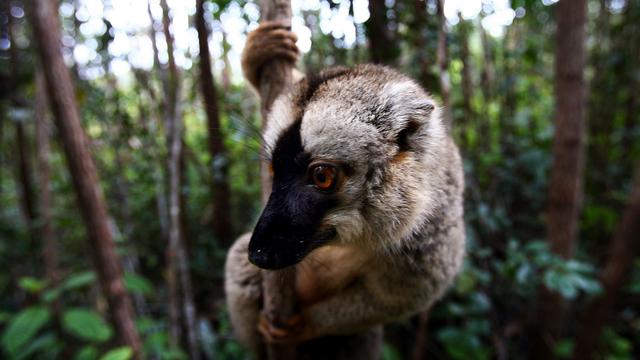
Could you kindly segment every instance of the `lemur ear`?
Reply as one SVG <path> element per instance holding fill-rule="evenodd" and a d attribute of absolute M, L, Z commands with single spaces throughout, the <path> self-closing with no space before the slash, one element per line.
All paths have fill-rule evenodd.
<path fill-rule="evenodd" d="M 403 128 L 397 133 L 396 142 L 400 152 L 408 151 L 412 150 L 411 139 L 425 123 L 427 119 L 431 116 L 435 108 L 435 106 L 430 102 L 422 102 L 412 104 L 411 112 L 414 116 L 410 116 Z"/>
<path fill-rule="evenodd" d="M 411 148 L 410 137 L 416 133 L 420 126 L 419 122 L 412 119 L 407 122 L 407 123 L 403 129 L 399 132 L 396 138 L 396 142 L 398 146 L 399 152 L 409 151 Z"/>

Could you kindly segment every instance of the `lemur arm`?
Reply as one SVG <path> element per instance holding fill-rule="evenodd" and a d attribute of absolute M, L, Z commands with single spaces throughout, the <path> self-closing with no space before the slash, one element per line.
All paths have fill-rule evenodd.
<path fill-rule="evenodd" d="M 321 301 L 302 309 L 301 314 L 290 321 L 287 328 L 279 328 L 269 324 L 264 317 L 259 325 L 260 331 L 268 342 L 282 343 L 301 342 L 325 335 L 334 335 L 349 334 L 368 329 L 376 325 L 400 319 L 416 312 L 427 306 L 426 294 L 421 291 L 424 287 L 417 283 L 422 280 L 415 278 L 415 285 L 406 285 L 406 281 L 413 283 L 412 279 L 405 279 L 391 282 L 378 279 L 371 279 L 361 278 L 355 281 L 349 286 Z"/>
<path fill-rule="evenodd" d="M 281 59 L 295 63 L 299 58 L 299 53 L 296 44 L 297 36 L 284 25 L 280 22 L 274 21 L 268 21 L 260 24 L 258 28 L 248 34 L 245 46 L 243 50 L 241 62 L 244 76 L 254 89 L 260 89 L 260 73 L 264 64 L 276 58 Z M 293 80 L 296 81 L 300 79 L 302 74 L 293 67 Z"/>
<path fill-rule="evenodd" d="M 317 303 L 303 310 L 303 319 L 313 336 L 348 334 L 367 329 L 375 325 L 403 318 L 416 312 L 417 308 L 424 304 L 424 298 L 414 291 L 410 291 L 407 289 L 416 289 L 410 285 L 396 286 L 386 282 L 370 281 L 362 279 L 322 302 Z M 415 284 L 418 289 L 419 284 Z"/>

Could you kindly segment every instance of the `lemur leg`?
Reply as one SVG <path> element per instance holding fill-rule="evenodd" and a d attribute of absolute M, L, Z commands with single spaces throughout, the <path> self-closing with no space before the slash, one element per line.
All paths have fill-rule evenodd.
<path fill-rule="evenodd" d="M 260 269 L 249 262 L 247 251 L 251 232 L 240 237 L 232 246 L 228 252 L 225 267 L 225 288 L 227 304 L 232 326 L 236 337 L 241 343 L 249 348 L 255 353 L 259 352 L 260 336 L 256 327 L 259 321 L 262 296 L 262 278 Z"/>
<path fill-rule="evenodd" d="M 261 68 L 267 62 L 274 59 L 281 59 L 295 63 L 299 57 L 298 49 L 296 45 L 297 37 L 288 27 L 284 26 L 281 22 L 273 21 L 261 23 L 259 27 L 248 34 L 244 49 L 242 55 L 242 67 L 245 78 L 249 81 L 254 88 L 258 89 Z"/>

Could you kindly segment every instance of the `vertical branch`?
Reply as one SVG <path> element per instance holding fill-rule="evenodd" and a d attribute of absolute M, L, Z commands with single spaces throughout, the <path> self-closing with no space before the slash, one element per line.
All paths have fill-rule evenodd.
<path fill-rule="evenodd" d="M 130 299 L 122 280 L 122 270 L 109 227 L 107 209 L 99 183 L 98 175 L 90 153 L 88 140 L 81 126 L 80 116 L 76 102 L 74 88 L 69 71 L 64 62 L 60 49 L 60 28 L 54 2 L 43 0 L 33 0 L 30 14 L 35 36 L 38 43 L 37 50 L 46 79 L 47 91 L 53 115 L 69 166 L 78 201 L 86 228 L 92 254 L 102 290 L 108 301 L 112 321 L 120 342 L 131 347 L 136 357 L 140 356 L 141 344 L 133 319 L 133 311 Z"/>
<path fill-rule="evenodd" d="M 37 71 L 35 76 L 36 82 L 35 110 L 36 124 L 37 168 L 37 178 L 39 193 L 39 234 L 41 238 L 42 246 L 42 257 L 44 265 L 46 277 L 50 280 L 53 287 L 57 286 L 60 280 L 58 256 L 57 242 L 54 235 L 51 210 L 52 206 L 52 196 L 50 186 L 50 176 L 51 172 L 49 164 L 50 143 L 49 139 L 50 135 L 50 129 L 46 113 L 47 105 L 45 82 L 43 75 L 41 71 Z M 53 305 L 55 312 L 59 311 L 59 301 L 57 298 Z"/>
<path fill-rule="evenodd" d="M 295 277 L 294 268 L 278 271 L 263 271 L 263 288 L 264 296 L 263 311 L 270 320 L 276 324 L 294 315 L 295 300 L 293 291 Z M 260 84 L 261 111 L 263 128 L 266 126 L 267 116 L 275 99 L 291 85 L 292 77 L 292 65 L 286 61 L 275 59 L 264 65 L 261 73 Z M 290 24 L 291 18 L 291 6 L 289 0 L 263 0 L 261 3 L 262 21 L 268 21 L 279 20 Z M 268 359 L 273 360 L 295 359 L 295 345 L 269 345 L 267 349 Z M 261 171 L 263 200 L 266 202 L 271 189 L 271 183 L 267 165 L 263 160 L 261 164 Z"/>
<path fill-rule="evenodd" d="M 626 280 L 629 270 L 632 266 L 634 257 L 638 253 L 639 243 L 636 238 L 640 232 L 640 166 L 636 166 L 636 177 L 629 203 L 621 221 L 611 242 L 609 258 L 601 274 L 601 280 L 604 289 L 602 295 L 596 299 L 585 309 L 579 332 L 576 341 L 576 347 L 573 356 L 574 360 L 596 358 L 596 351 L 604 328 L 614 311 L 618 295 Z"/>
<path fill-rule="evenodd" d="M 163 28 L 168 54 L 168 81 L 164 86 L 166 103 L 164 110 L 169 150 L 168 170 L 169 176 L 169 243 L 167 255 L 168 270 L 167 279 L 170 295 L 170 316 L 172 336 L 172 341 L 175 345 L 180 339 L 176 336 L 179 331 L 179 309 L 181 303 L 188 344 L 189 358 L 196 359 L 200 358 L 197 325 L 197 319 L 190 276 L 190 267 L 185 244 L 186 238 L 183 218 L 184 214 L 184 199 L 181 193 L 184 167 L 183 158 L 184 149 L 183 144 L 183 120 L 180 105 L 181 82 L 173 52 L 174 46 L 173 37 L 170 31 L 171 20 L 169 14 L 169 10 L 166 0 L 161 0 L 161 5 L 163 12 Z"/>
<path fill-rule="evenodd" d="M 204 14 L 204 0 L 197 0 L 195 20 L 199 43 L 199 57 L 200 83 L 203 104 L 207 118 L 208 132 L 208 142 L 213 173 L 212 189 L 213 217 L 212 222 L 215 234 L 222 245 L 226 246 L 230 245 L 232 238 L 230 192 L 228 180 L 228 153 L 223 141 L 219 116 L 219 109 L 216 88 L 211 68 L 210 53 L 208 41 L 208 34 Z"/>
<path fill-rule="evenodd" d="M 481 69 L 481 88 L 483 99 L 483 119 L 479 124 L 479 129 L 478 133 L 480 138 L 485 140 L 479 142 L 479 144 L 483 150 L 488 150 L 492 145 L 491 127 L 490 104 L 493 100 L 494 93 L 495 73 L 493 50 L 491 42 L 481 22 L 480 22 L 478 27 L 480 32 L 484 63 Z"/>
<path fill-rule="evenodd" d="M 468 133 L 469 135 L 469 128 L 473 123 L 475 126 L 474 116 L 474 112 L 472 104 L 473 90 L 473 84 L 469 44 L 470 28 L 468 22 L 463 19 L 461 14 L 458 12 L 459 24 L 459 42 L 461 50 L 461 60 L 463 65 L 462 74 L 462 87 L 463 103 L 464 117 L 461 123 L 457 126 L 460 131 L 461 137 L 461 145 L 463 149 L 467 148 L 469 144 Z"/>
<path fill-rule="evenodd" d="M 449 72 L 449 63 L 447 45 L 446 20 L 444 13 L 444 4 L 445 0 L 437 0 L 437 12 L 439 24 L 438 41 L 437 60 L 440 73 L 439 79 L 440 81 L 440 87 L 443 104 L 443 108 L 444 122 L 450 130 L 452 122 L 451 101 L 451 86 Z"/>
<path fill-rule="evenodd" d="M 15 138 L 17 151 L 16 164 L 16 172 L 18 175 L 17 184 L 19 189 L 22 211 L 32 246 L 36 242 L 37 236 L 35 227 L 37 216 L 33 186 L 33 176 L 30 161 L 31 155 L 30 153 L 29 142 L 25 133 L 25 126 L 22 120 L 20 119 L 15 121 Z M 10 52 L 10 62 L 11 72 L 10 81 L 13 88 L 17 88 L 19 85 L 18 79 L 20 71 L 19 66 L 18 49 L 15 41 L 14 32 L 13 16 L 7 10 L 8 20 L 8 35 L 11 43 Z M 20 105 L 18 99 L 14 97 L 13 101 L 15 105 Z M 10 9 L 11 5 L 9 1 L 7 5 Z"/>
<path fill-rule="evenodd" d="M 584 78 L 585 55 L 585 27 L 587 11 L 586 0 L 562 0 L 556 5 L 557 15 L 555 73 L 555 95 L 556 99 L 555 118 L 555 132 L 553 146 L 553 162 L 549 188 L 547 215 L 547 239 L 553 252 L 565 258 L 571 257 L 578 238 L 578 218 L 582 207 L 584 162 L 586 86 Z M 539 298 L 538 326 L 534 338 L 534 358 L 548 358 L 552 356 L 555 343 L 563 328 L 564 303 L 560 295 L 544 289 Z"/>
<path fill-rule="evenodd" d="M 399 54 L 398 48 L 394 38 L 394 33 L 390 30 L 387 15 L 388 10 L 384 0 L 370 0 L 368 5 L 370 14 L 370 18 L 366 25 L 366 29 L 369 42 L 370 57 L 372 62 L 392 65 Z"/>

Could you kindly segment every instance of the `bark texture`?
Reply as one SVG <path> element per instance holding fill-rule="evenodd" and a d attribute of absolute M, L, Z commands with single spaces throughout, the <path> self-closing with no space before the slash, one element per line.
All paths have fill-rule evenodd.
<path fill-rule="evenodd" d="M 295 278 L 294 267 L 279 271 L 263 271 L 263 291 L 264 295 L 263 306 L 263 311 L 274 324 L 281 323 L 295 315 L 294 282 Z M 277 97 L 291 86 L 292 78 L 292 66 L 288 61 L 275 59 L 265 64 L 261 73 L 259 94 L 261 99 L 262 128 L 266 127 L 267 116 L 274 101 Z M 291 22 L 291 6 L 289 0 L 262 0 L 261 5 L 261 21 L 279 20 L 287 23 Z M 295 346 L 288 345 L 268 345 L 266 350 L 268 359 L 273 360 L 283 360 L 294 359 L 296 355 Z M 261 170 L 263 201 L 266 202 L 271 191 L 271 181 L 266 162 L 261 162 Z"/>
<path fill-rule="evenodd" d="M 463 102 L 464 118 L 459 126 L 461 133 L 461 148 L 466 149 L 469 144 L 468 133 L 469 127 L 475 125 L 474 116 L 475 118 L 474 110 L 472 105 L 473 89 L 473 83 L 471 63 L 471 56 L 469 46 L 469 38 L 472 30 L 469 23 L 463 19 L 461 13 L 458 14 L 460 31 L 459 36 L 459 43 L 461 50 L 461 59 L 463 64 L 462 75 L 462 88 Z"/>
<path fill-rule="evenodd" d="M 557 24 L 556 35 L 555 81 L 555 131 L 553 147 L 553 162 L 549 187 L 547 215 L 547 239 L 553 252 L 565 258 L 571 258 L 578 238 L 578 220 L 582 206 L 584 169 L 584 163 L 586 86 L 584 76 L 585 56 L 585 27 L 587 11 L 586 0 L 562 0 L 557 4 L 556 13 Z M 539 297 L 537 323 L 534 336 L 534 358 L 552 358 L 555 344 L 562 331 L 565 308 L 564 303 L 560 295 L 544 288 Z"/>
<path fill-rule="evenodd" d="M 211 156 L 211 166 L 213 174 L 212 189 L 213 216 L 212 223 L 214 231 L 220 243 L 226 247 L 231 244 L 233 233 L 232 229 L 230 193 L 228 178 L 228 153 L 223 141 L 221 130 L 217 93 L 211 68 L 210 53 L 208 41 L 208 34 L 204 14 L 204 0 L 197 0 L 195 21 L 198 34 L 200 52 L 199 53 L 200 86 L 202 95 L 203 104 L 207 118 L 209 151 Z"/>
<path fill-rule="evenodd" d="M 603 294 L 594 300 L 585 310 L 576 342 L 576 346 L 573 356 L 574 360 L 598 358 L 596 352 L 604 328 L 611 319 L 614 313 L 617 300 L 621 290 L 624 285 L 633 263 L 633 259 L 638 253 L 639 245 L 637 237 L 640 232 L 640 164 L 636 169 L 636 178 L 628 206 L 611 242 L 608 260 L 601 274 L 600 280 L 603 286 Z"/>
<path fill-rule="evenodd" d="M 447 45 L 446 20 L 444 13 L 444 4 L 445 0 L 437 0 L 437 14 L 439 22 L 438 43 L 437 60 L 440 73 L 439 76 L 440 90 L 442 98 L 443 113 L 444 121 L 448 128 L 450 129 L 452 124 L 451 101 L 451 85 L 449 73 L 449 63 Z"/>
<path fill-rule="evenodd" d="M 39 225 L 38 232 L 42 246 L 42 256 L 46 277 L 50 280 L 53 287 L 58 286 L 60 278 L 57 243 L 52 222 L 52 195 L 50 187 L 50 182 L 51 172 L 49 164 L 50 142 L 50 125 L 47 116 L 47 100 L 44 76 L 40 70 L 36 74 L 36 89 L 35 106 L 36 128 L 37 172 L 37 181 L 39 192 Z M 53 306 L 54 310 L 57 313 L 59 309 L 59 300 L 55 299 Z"/>
<path fill-rule="evenodd" d="M 109 227 L 107 209 L 99 183 L 97 172 L 90 153 L 88 140 L 81 126 L 79 111 L 75 99 L 74 88 L 69 71 L 64 62 L 60 50 L 60 27 L 54 2 L 43 0 L 32 0 L 31 5 L 31 18 L 35 37 L 38 43 L 37 50 L 45 76 L 50 105 L 67 160 L 81 213 L 86 227 L 92 255 L 99 278 L 100 285 L 108 303 L 112 322 L 117 333 L 119 342 L 132 348 L 136 357 L 140 357 L 140 340 L 133 319 L 133 311 L 130 299 L 122 280 L 122 270 Z"/>
<path fill-rule="evenodd" d="M 181 81 L 174 57 L 174 42 L 170 27 L 171 21 L 166 0 L 161 0 L 161 5 L 163 12 L 163 27 L 168 55 L 168 81 L 164 83 L 165 99 L 164 111 L 169 151 L 168 167 L 169 187 L 169 241 L 167 255 L 167 282 L 170 294 L 169 305 L 171 337 L 175 346 L 179 340 L 179 330 L 180 318 L 184 319 L 184 327 L 186 331 L 187 348 L 190 359 L 200 359 L 199 339 L 197 327 L 197 318 L 193 295 L 189 261 L 186 248 L 185 215 L 184 200 L 181 189 L 183 181 L 184 161 L 183 130 L 184 126 L 180 104 Z"/>
<path fill-rule="evenodd" d="M 388 10 L 384 0 L 370 0 L 368 6 L 369 7 L 370 17 L 366 24 L 367 35 L 369 42 L 370 58 L 373 63 L 379 63 L 389 65 L 393 65 L 399 53 L 395 39 L 395 34 L 390 28 L 387 13 Z"/>

